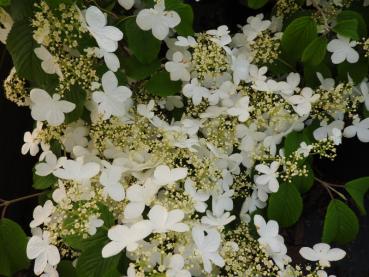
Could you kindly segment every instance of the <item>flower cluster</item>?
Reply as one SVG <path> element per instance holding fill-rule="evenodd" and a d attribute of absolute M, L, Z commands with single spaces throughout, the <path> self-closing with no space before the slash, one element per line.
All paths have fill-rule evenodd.
<path fill-rule="evenodd" d="M 299 253 L 313 264 L 306 266 L 295 265 L 287 254 L 287 248 L 276 220 L 265 220 L 262 215 L 270 197 L 297 178 L 308 178 L 311 170 L 307 162 L 312 155 L 334 158 L 342 137 L 356 137 L 363 142 L 369 142 L 369 120 L 360 114 L 362 105 L 369 110 L 368 82 L 364 79 L 357 87 L 350 78 L 339 83 L 317 72 L 316 77 L 320 82 L 317 87 L 308 87 L 297 70 L 276 78 L 269 67 L 281 60 L 282 31 L 280 20 L 299 6 L 290 6 L 291 1 L 278 1 L 277 17 L 267 21 L 262 14 L 250 17 L 238 33 L 232 35 L 226 26 L 189 36 L 174 36 L 172 30 L 180 27 L 181 17 L 176 11 L 166 9 L 165 0 L 158 0 L 154 6 L 139 10 L 136 17 L 137 27 L 152 34 L 157 40 L 164 40 L 167 46 L 166 60 L 160 70 L 174 84 L 180 84 L 179 94 L 161 97 L 150 95 L 147 80 L 122 80 L 121 62 L 127 57 L 118 55 L 121 47 L 126 56 L 131 51 L 123 42 L 123 33 L 99 7 L 61 4 L 53 9 L 44 0 L 37 4 L 32 22 L 34 39 L 41 45 L 34 50 L 44 72 L 58 81 L 54 87 L 30 87 L 13 71 L 5 83 L 7 97 L 20 105 L 28 105 L 37 124 L 33 131 L 25 133 L 22 154 L 40 155 L 34 171 L 37 177 L 47 179 L 52 193 L 45 203 L 36 207 L 30 225 L 34 234 L 27 245 L 27 256 L 35 261 L 34 274 L 49 276 L 61 259 L 74 259 L 78 267 L 86 247 L 97 238 L 100 249 L 95 255 L 104 259 L 124 257 L 127 276 L 328 276 L 324 269 L 345 256 L 345 251 L 320 243 L 311 248 L 303 247 Z M 358 62 L 359 55 L 355 48 L 357 43 L 339 35 L 327 44 L 333 64 Z M 128 11 L 139 4 L 135 1 L 120 0 L 119 4 Z M 310 132 L 295 145 L 285 143 L 298 133 L 304 134 Z"/>

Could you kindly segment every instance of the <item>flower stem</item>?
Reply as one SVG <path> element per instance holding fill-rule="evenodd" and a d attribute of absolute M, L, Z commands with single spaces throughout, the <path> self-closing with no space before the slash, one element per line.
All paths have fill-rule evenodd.
<path fill-rule="evenodd" d="M 18 202 L 32 198 L 45 194 L 47 192 L 43 191 L 45 192 L 41 192 L 29 195 L 14 199 L 10 200 L 8 200 L 0 199 L 0 202 L 3 202 L 0 205 L 0 207 L 3 207 L 1 215 L 1 218 L 4 218 L 5 216 L 6 211 L 8 207 L 9 206 L 14 203 Z"/>

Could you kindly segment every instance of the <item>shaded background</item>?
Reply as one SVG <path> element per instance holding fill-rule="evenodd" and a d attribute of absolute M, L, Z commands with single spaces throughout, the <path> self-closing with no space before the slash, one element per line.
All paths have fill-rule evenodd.
<path fill-rule="evenodd" d="M 17 198 L 35 192 L 32 188 L 32 168 L 36 160 L 29 155 L 23 156 L 20 152 L 23 141 L 23 132 L 32 130 L 33 121 L 28 108 L 21 108 L 5 99 L 2 86 L 1 85 L 0 102 L 0 198 L 5 199 Z M 283 231 L 289 249 L 288 253 L 298 262 L 302 262 L 297 251 L 303 246 L 311 246 L 320 241 L 325 211 L 329 198 L 322 186 L 316 185 L 304 200 L 305 207 L 302 219 L 293 227 Z M 314 168 L 318 170 L 322 179 L 339 184 L 360 177 L 369 175 L 368 161 L 369 153 L 369 144 L 363 144 L 356 139 L 344 140 L 342 145 L 338 149 L 338 157 L 334 162 L 318 159 L 314 161 Z M 187 0 L 193 6 L 195 15 L 195 30 L 200 31 L 217 27 L 224 24 L 228 25 L 233 31 L 237 30 L 237 24 L 244 25 L 248 16 L 260 13 L 248 9 L 242 4 L 243 0 L 202 0 L 198 2 Z M 348 254 L 344 260 L 334 264 L 331 273 L 341 277 L 369 277 L 369 216 L 359 217 L 360 223 L 360 233 L 354 242 L 344 247 Z M 28 225 L 32 218 L 33 209 L 37 203 L 37 199 L 32 199 L 16 203 L 8 207 L 6 217 L 12 219 L 17 222 L 29 233 Z M 11 70 L 11 59 L 2 44 L 0 50 L 0 78 L 1 84 Z M 369 200 L 366 196 L 366 207 L 369 208 Z M 356 209 L 351 203 L 352 208 Z"/>

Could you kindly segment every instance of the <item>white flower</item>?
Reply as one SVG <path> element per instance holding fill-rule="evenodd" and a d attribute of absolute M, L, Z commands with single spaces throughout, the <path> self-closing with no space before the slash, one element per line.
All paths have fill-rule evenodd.
<path fill-rule="evenodd" d="M 285 254 L 287 253 L 287 249 L 284 243 L 283 237 L 278 234 L 279 230 L 278 222 L 271 220 L 266 223 L 263 217 L 259 215 L 254 215 L 254 223 L 257 231 L 260 237 L 258 241 L 265 249 L 267 253 L 281 269 L 283 269 L 285 262 L 289 260 L 289 257 Z"/>
<path fill-rule="evenodd" d="M 325 121 L 320 122 L 320 127 L 314 130 L 313 133 L 314 138 L 319 141 L 326 139 L 331 136 L 333 135 L 332 130 L 335 128 L 341 130 L 342 130 L 344 126 L 344 122 L 340 120 L 335 120 L 329 124 Z"/>
<path fill-rule="evenodd" d="M 42 224 L 46 224 L 50 222 L 51 220 L 51 215 L 54 210 L 54 206 L 52 202 L 53 201 L 47 200 L 44 204 L 44 206 L 39 205 L 34 209 L 33 214 L 33 218 L 34 218 L 30 223 L 30 227 L 33 228 L 34 228 Z"/>
<path fill-rule="evenodd" d="M 175 254 L 170 258 L 168 268 L 166 272 L 166 276 L 169 277 L 191 277 L 191 273 L 187 270 L 183 269 L 184 265 L 184 260 L 183 256 L 179 255 L 180 254 Z"/>
<path fill-rule="evenodd" d="M 100 165 L 96 163 L 92 162 L 89 162 L 85 164 L 80 160 L 68 160 L 66 159 L 61 162 L 61 166 L 64 168 L 59 168 L 53 172 L 54 175 L 59 178 L 68 180 L 72 180 L 83 183 L 83 182 L 87 181 L 98 174 L 100 170 Z"/>
<path fill-rule="evenodd" d="M 221 239 L 220 235 L 216 230 L 212 229 L 206 230 L 206 236 L 204 228 L 198 226 L 194 226 L 192 230 L 192 237 L 201 256 L 203 263 L 205 272 L 211 273 L 212 269 L 212 263 L 220 267 L 224 267 L 225 263 L 222 257 L 219 255 L 218 250 L 221 244 Z"/>
<path fill-rule="evenodd" d="M 129 187 L 126 192 L 126 198 L 130 201 L 125 208 L 124 213 L 124 217 L 128 219 L 133 219 L 137 218 L 141 215 L 144 210 L 146 205 L 150 205 L 160 188 L 160 186 L 156 185 L 149 177 L 142 186 L 137 184 L 135 184 Z"/>
<path fill-rule="evenodd" d="M 210 106 L 211 105 L 216 105 L 220 102 L 219 101 L 229 98 L 235 91 L 235 85 L 230 81 L 224 81 L 218 89 L 211 91 L 211 93 L 208 98 Z"/>
<path fill-rule="evenodd" d="M 173 11 L 165 11 L 165 0 L 161 0 L 153 7 L 155 8 L 141 10 L 138 14 L 136 20 L 137 25 L 144 31 L 152 30 L 153 36 L 159 40 L 164 40 L 167 36 L 169 32 L 169 28 L 173 28 L 179 24 L 181 20 L 177 12 Z"/>
<path fill-rule="evenodd" d="M 24 135 L 23 139 L 25 143 L 23 145 L 21 149 L 21 153 L 24 155 L 30 152 L 31 156 L 35 156 L 39 151 L 39 145 L 41 140 L 38 137 L 38 135 L 40 130 L 38 127 L 31 132 L 25 132 Z"/>
<path fill-rule="evenodd" d="M 108 69 L 114 72 L 118 71 L 118 70 L 120 67 L 120 62 L 116 54 L 109 52 L 106 51 L 97 47 L 94 48 L 96 49 L 94 49 L 96 57 L 100 58 L 104 57 L 104 61 Z"/>
<path fill-rule="evenodd" d="M 259 14 L 255 16 L 251 16 L 247 18 L 247 23 L 249 23 L 242 28 L 243 32 L 246 36 L 248 41 L 252 41 L 262 32 L 266 30 L 270 27 L 271 23 L 271 21 L 267 20 L 263 20 L 263 14 Z"/>
<path fill-rule="evenodd" d="M 165 64 L 165 68 L 170 74 L 170 79 L 173 81 L 179 81 L 177 80 L 185 81 L 189 81 L 191 76 L 190 77 L 189 69 L 190 63 L 186 62 L 182 53 L 178 51 L 173 54 L 173 61 L 169 61 Z"/>
<path fill-rule="evenodd" d="M 39 276 L 42 277 L 59 277 L 59 275 L 56 269 L 56 266 L 54 267 L 48 264 L 47 264 L 42 275 Z"/>
<path fill-rule="evenodd" d="M 250 63 L 248 59 L 245 55 L 241 54 L 236 57 L 232 56 L 232 63 L 231 68 L 233 72 L 233 81 L 236 86 L 243 80 L 244 81 L 248 81 L 249 79 L 249 69 Z"/>
<path fill-rule="evenodd" d="M 148 214 L 148 217 L 152 225 L 154 233 L 164 233 L 170 231 L 181 232 L 185 232 L 189 230 L 189 226 L 181 222 L 184 217 L 184 213 L 181 209 L 176 209 L 168 212 L 165 208 L 159 205 L 154 205 L 156 206 L 152 207 Z"/>
<path fill-rule="evenodd" d="M 353 121 L 352 125 L 345 128 L 343 134 L 345 137 L 350 138 L 354 137 L 356 135 L 358 139 L 362 142 L 369 142 L 369 118 L 363 119 L 365 120 L 360 120 L 359 118 L 355 118 Z"/>
<path fill-rule="evenodd" d="M 301 142 L 299 147 L 296 152 L 306 158 L 307 157 L 308 157 L 310 152 L 313 148 L 313 145 L 307 145 L 305 141 Z"/>
<path fill-rule="evenodd" d="M 335 275 L 331 275 L 327 276 L 329 275 L 325 272 L 327 271 L 322 270 L 318 270 L 317 272 L 317 276 L 320 277 L 336 277 Z"/>
<path fill-rule="evenodd" d="M 179 180 L 184 179 L 187 175 L 187 168 L 177 168 L 171 169 L 166 165 L 161 165 L 156 168 L 154 172 L 154 176 L 153 180 L 157 185 L 162 186 L 169 184 L 172 184 Z"/>
<path fill-rule="evenodd" d="M 274 86 L 275 80 L 269 80 L 272 86 L 272 87 L 275 86 L 276 90 L 281 92 L 283 94 L 288 96 L 293 94 L 294 92 L 299 90 L 298 86 L 301 80 L 300 76 L 298 73 L 294 73 L 292 72 L 287 76 L 286 81 L 287 82 L 282 81 L 277 83 Z"/>
<path fill-rule="evenodd" d="M 350 42 L 350 39 L 342 36 L 337 35 L 338 39 L 334 39 L 328 43 L 327 48 L 328 51 L 332 53 L 331 59 L 333 64 L 339 64 L 345 61 L 346 60 L 350 63 L 354 63 L 358 62 L 359 58 L 359 55 L 357 51 L 353 49 L 357 44 L 357 42 L 353 41 Z"/>
<path fill-rule="evenodd" d="M 341 130 L 337 128 L 333 128 L 332 130 L 332 134 L 329 137 L 333 142 L 335 145 L 338 145 L 342 143 L 342 132 Z"/>
<path fill-rule="evenodd" d="M 123 170 L 122 168 L 117 166 L 111 165 L 107 162 L 104 161 L 105 169 L 103 169 L 99 179 L 104 188 L 104 192 L 110 196 L 113 200 L 118 201 L 122 201 L 125 197 L 125 192 L 123 187 L 120 181 Z"/>
<path fill-rule="evenodd" d="M 153 110 L 155 106 L 155 101 L 151 99 L 147 105 L 143 104 L 138 104 L 137 106 L 137 110 L 138 114 L 142 116 L 147 118 L 148 119 L 152 119 L 154 117 L 155 113 L 154 114 Z"/>
<path fill-rule="evenodd" d="M 60 261 L 60 255 L 57 247 L 49 244 L 49 232 L 43 231 L 42 237 L 38 236 L 34 236 L 28 241 L 26 251 L 28 259 L 35 259 L 34 272 L 36 275 L 40 275 L 45 269 L 48 264 L 52 266 L 57 265 Z"/>
<path fill-rule="evenodd" d="M 42 163 L 38 163 L 35 167 L 35 173 L 40 176 L 46 176 L 54 172 L 60 165 L 60 163 L 58 163 L 58 159 L 57 159 L 56 155 L 51 152 L 47 153 L 45 159 L 46 162 Z"/>
<path fill-rule="evenodd" d="M 194 105 L 196 106 L 200 104 L 203 98 L 206 99 L 209 95 L 209 90 L 206 88 L 202 86 L 199 83 L 197 78 L 193 78 L 190 83 L 185 85 L 183 88 L 183 96 L 184 94 L 187 98 L 191 98 Z"/>
<path fill-rule="evenodd" d="M 64 135 L 62 136 L 61 140 L 67 152 L 72 152 L 74 147 L 77 146 L 85 147 L 88 145 L 88 141 L 87 137 L 89 133 L 89 129 L 85 126 L 84 126 L 84 121 L 80 120 L 72 123 L 67 126 L 64 131 Z"/>
<path fill-rule="evenodd" d="M 362 95 L 363 95 L 364 99 L 364 104 L 367 111 L 369 111 L 369 91 L 368 84 L 364 81 L 363 80 L 360 84 L 360 90 L 359 90 Z"/>
<path fill-rule="evenodd" d="M 109 229 L 108 234 L 109 240 L 113 240 L 103 247 L 102 252 L 102 257 L 105 258 L 113 256 L 119 253 L 125 248 L 129 251 L 133 251 L 137 249 L 138 246 L 138 242 L 150 235 L 152 231 L 152 227 L 151 222 L 147 220 L 143 220 L 136 223 L 129 227 L 125 225 L 116 225 Z"/>
<path fill-rule="evenodd" d="M 208 209 L 206 212 L 206 216 L 203 216 L 201 219 L 201 223 L 207 225 L 217 227 L 225 226 L 231 222 L 237 218 L 235 216 L 230 214 L 230 212 L 226 212 L 224 213 L 220 216 L 214 216 Z"/>
<path fill-rule="evenodd" d="M 220 195 L 212 195 L 212 208 L 213 214 L 217 217 L 221 217 L 224 213 L 226 211 L 232 211 L 233 209 L 233 202 L 232 197 L 234 193 L 234 191 L 233 190 L 229 190 Z"/>
<path fill-rule="evenodd" d="M 241 122 L 245 122 L 249 117 L 250 115 L 249 110 L 250 112 L 249 102 L 249 98 L 248 96 L 244 96 L 242 97 L 236 101 L 235 105 L 227 110 L 227 113 L 232 116 L 237 116 L 239 121 Z"/>
<path fill-rule="evenodd" d="M 182 36 L 178 36 L 177 39 L 177 41 L 175 43 L 176 46 L 185 47 L 194 47 L 198 44 L 197 43 L 193 36 L 188 36 L 187 38 Z"/>
<path fill-rule="evenodd" d="M 102 226 L 104 223 L 104 221 L 100 219 L 95 215 L 91 215 L 88 220 L 88 224 L 87 231 L 91 236 L 95 235 L 97 231 L 97 228 Z"/>
<path fill-rule="evenodd" d="M 289 97 L 288 100 L 293 106 L 293 108 L 299 116 L 306 116 L 310 114 L 311 108 L 311 104 L 315 103 L 320 98 L 320 94 L 314 94 L 313 96 L 313 90 L 310 88 L 306 87 L 301 90 L 301 91 L 300 95 L 294 95 Z"/>
<path fill-rule="evenodd" d="M 266 203 L 259 200 L 257 195 L 257 191 L 255 190 L 254 190 L 251 196 L 247 197 L 243 203 L 242 208 L 241 206 L 240 216 L 241 220 L 247 223 L 249 223 L 251 220 L 250 214 L 257 210 L 258 208 L 261 209 L 265 208 L 266 207 Z"/>
<path fill-rule="evenodd" d="M 312 261 L 319 261 L 319 264 L 324 267 L 329 267 L 330 265 L 330 261 L 336 261 L 340 260 L 345 257 L 346 253 L 344 250 L 337 248 L 331 248 L 328 244 L 324 243 L 318 243 L 313 246 L 313 248 L 306 247 L 302 247 L 299 252 L 302 257 L 307 260 Z"/>
<path fill-rule="evenodd" d="M 331 78 L 324 78 L 322 74 L 319 72 L 317 72 L 317 77 L 321 84 L 319 87 L 320 88 L 326 90 L 330 90 L 334 89 L 335 84 L 335 80 Z"/>
<path fill-rule="evenodd" d="M 118 28 L 111 26 L 106 26 L 107 22 L 106 16 L 95 6 L 90 6 L 86 11 L 85 17 L 86 17 L 87 28 L 91 34 L 95 39 L 99 47 L 100 48 L 107 52 L 113 52 L 117 50 L 118 46 L 118 42 L 123 38 L 123 34 Z"/>
<path fill-rule="evenodd" d="M 219 26 L 216 30 L 208 30 L 206 33 L 212 36 L 212 40 L 218 44 L 222 47 L 230 43 L 231 43 L 232 40 L 229 34 L 229 31 L 227 26 L 225 25 L 221 25 L 223 26 Z"/>
<path fill-rule="evenodd" d="M 118 2 L 124 9 L 129 10 L 132 8 L 135 3 L 135 0 L 118 0 Z"/>
<path fill-rule="evenodd" d="M 127 107 L 128 99 L 132 96 L 132 91 L 128 87 L 124 86 L 118 86 L 118 80 L 112 71 L 107 71 L 102 77 L 102 86 L 104 91 L 95 91 L 92 96 L 93 100 L 98 104 L 98 111 L 104 115 L 103 119 L 108 119 L 112 116 L 123 116 L 127 111 Z"/>
<path fill-rule="evenodd" d="M 256 175 L 255 178 L 255 183 L 259 186 L 265 186 L 272 192 L 277 192 L 279 188 L 279 183 L 277 179 L 278 177 L 278 169 L 280 165 L 277 161 L 273 161 L 270 165 L 269 168 L 267 165 L 263 164 L 259 164 L 255 166 L 255 170 L 263 174 L 261 175 Z"/>
<path fill-rule="evenodd" d="M 43 45 L 42 44 L 39 48 L 35 48 L 34 51 L 37 57 L 42 61 L 41 64 L 42 69 L 48 74 L 56 74 L 61 78 L 63 78 L 63 75 L 61 71 L 60 67 L 57 62 L 57 61 Z"/>
<path fill-rule="evenodd" d="M 182 108 L 184 106 L 182 101 L 182 97 L 180 96 L 167 96 L 165 100 L 165 108 L 169 111 L 175 110 L 173 109 L 175 108 Z"/>
<path fill-rule="evenodd" d="M 9 33 L 12 28 L 13 24 L 13 20 L 11 16 L 2 8 L 0 6 L 0 41 L 4 44 L 6 44 L 7 37 Z"/>
<path fill-rule="evenodd" d="M 60 203 L 65 199 L 67 195 L 66 196 L 66 191 L 64 186 L 59 179 L 59 187 L 57 189 L 56 188 L 52 194 L 52 198 L 56 203 Z"/>
<path fill-rule="evenodd" d="M 206 201 L 209 199 L 210 195 L 209 193 L 204 192 L 195 190 L 194 185 L 195 184 L 191 179 L 187 178 L 184 185 L 186 193 L 188 193 L 194 203 L 194 207 L 197 212 L 204 213 L 207 207 Z"/>
<path fill-rule="evenodd" d="M 42 121 L 46 121 L 52 126 L 57 126 L 63 123 L 65 118 L 65 113 L 68 113 L 74 110 L 76 106 L 75 104 L 64 100 L 60 100 L 60 94 L 55 94 L 51 97 L 47 92 L 41 89 L 32 89 L 30 93 L 31 105 L 31 115 L 34 120 Z"/>

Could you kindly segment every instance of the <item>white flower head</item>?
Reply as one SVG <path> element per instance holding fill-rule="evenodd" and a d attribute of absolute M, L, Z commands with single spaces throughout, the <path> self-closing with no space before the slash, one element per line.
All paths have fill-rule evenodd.
<path fill-rule="evenodd" d="M 270 165 L 271 166 L 268 166 L 264 164 L 259 164 L 255 166 L 255 170 L 260 173 L 263 173 L 260 175 L 256 175 L 254 180 L 255 180 L 256 185 L 259 187 L 265 187 L 271 192 L 277 192 L 279 188 L 279 183 L 277 179 L 278 177 L 278 169 L 280 165 L 277 161 L 273 161 Z M 263 197 L 260 198 L 260 194 L 259 196 L 260 200 L 264 201 L 267 200 Z"/>
<path fill-rule="evenodd" d="M 343 250 L 338 248 L 331 248 L 328 244 L 324 243 L 318 243 L 313 246 L 313 248 L 306 247 L 302 247 L 299 252 L 302 257 L 307 260 L 312 261 L 319 261 L 319 264 L 324 267 L 329 267 L 331 261 L 337 261 L 343 259 L 347 253 Z"/>
<path fill-rule="evenodd" d="M 206 201 L 210 198 L 210 194 L 205 192 L 200 191 L 196 191 L 194 186 L 195 184 L 191 179 L 187 178 L 185 182 L 185 189 L 186 193 L 188 193 L 194 203 L 194 207 L 197 212 L 204 213 L 207 207 Z"/>
<path fill-rule="evenodd" d="M 186 84 L 183 88 L 183 96 L 184 94 L 187 98 L 191 98 L 193 104 L 196 106 L 200 104 L 202 100 L 208 98 L 209 94 L 209 90 L 201 85 L 198 80 L 197 78 L 193 78 L 190 83 Z"/>
<path fill-rule="evenodd" d="M 118 42 L 123 38 L 123 34 L 118 28 L 111 26 L 106 26 L 107 22 L 107 18 L 98 8 L 94 6 L 90 6 L 86 11 L 85 18 L 86 18 L 87 28 L 95 39 L 99 47 L 100 48 L 107 52 L 114 52 L 118 47 Z"/>
<path fill-rule="evenodd" d="M 165 64 L 165 68 L 170 74 L 170 79 L 173 81 L 179 81 L 177 80 L 185 81 L 189 81 L 191 76 L 190 75 L 189 69 L 190 63 L 189 63 L 185 60 L 183 54 L 178 51 L 173 54 L 173 60 L 166 63 Z"/>
<path fill-rule="evenodd" d="M 104 188 L 104 192 L 112 198 L 113 200 L 118 201 L 122 201 L 125 197 L 125 192 L 123 186 L 120 182 L 121 177 L 123 172 L 122 168 L 117 166 L 111 165 L 107 162 L 104 163 L 105 167 L 100 176 L 100 182 L 103 186 Z"/>
<path fill-rule="evenodd" d="M 187 270 L 183 269 L 184 265 L 184 257 L 178 254 L 174 254 L 176 255 L 171 256 L 169 262 L 168 268 L 166 272 L 166 276 L 169 277 L 191 277 L 191 273 Z"/>
<path fill-rule="evenodd" d="M 102 257 L 105 258 L 113 256 L 117 254 L 123 250 L 123 249 L 127 248 L 128 251 L 132 251 L 136 250 L 138 246 L 138 242 L 142 240 L 152 233 L 152 226 L 151 222 L 147 220 L 143 220 L 136 223 L 129 227 L 125 225 L 116 225 L 109 229 L 108 234 L 109 240 L 113 240 L 103 247 L 102 252 Z"/>
<path fill-rule="evenodd" d="M 263 20 L 263 14 L 259 14 L 255 16 L 251 16 L 247 18 L 247 24 L 243 28 L 243 32 L 246 36 L 248 41 L 252 41 L 262 32 L 266 30 L 270 27 L 271 23 L 271 21 L 267 20 Z"/>
<path fill-rule="evenodd" d="M 192 237 L 199 252 L 202 258 L 203 263 L 205 271 L 209 273 L 212 271 L 212 263 L 220 267 L 224 267 L 225 263 L 224 259 L 219 255 L 218 250 L 221 244 L 221 239 L 220 235 L 217 230 L 212 229 L 206 230 L 207 235 L 204 228 L 199 226 L 194 226 L 192 230 Z"/>
<path fill-rule="evenodd" d="M 102 86 L 104 91 L 95 91 L 92 96 L 93 100 L 98 104 L 98 111 L 103 114 L 103 119 L 108 119 L 112 116 L 122 116 L 126 114 L 129 102 L 132 92 L 128 87 L 124 86 L 118 86 L 118 80 L 112 71 L 107 71 L 102 77 Z"/>
<path fill-rule="evenodd" d="M 181 19 L 177 12 L 173 11 L 165 11 L 165 0 L 159 0 L 154 8 L 141 10 L 138 14 L 136 20 L 137 25 L 144 31 L 152 30 L 153 36 L 159 40 L 164 40 L 168 35 L 169 29 L 177 26 L 181 21 Z"/>
<path fill-rule="evenodd" d="M 51 216 L 54 210 L 54 206 L 51 200 L 47 200 L 44 204 L 43 206 L 39 205 L 34 209 L 33 214 L 33 218 L 34 218 L 30 223 L 30 227 L 33 228 L 34 228 L 41 225 L 42 224 L 46 224 L 50 222 L 51 220 Z"/>
<path fill-rule="evenodd" d="M 135 0 L 118 0 L 118 2 L 124 9 L 129 10 L 134 6 L 135 2 Z"/>
<path fill-rule="evenodd" d="M 305 116 L 309 115 L 311 110 L 312 104 L 318 101 L 320 97 L 320 95 L 318 94 L 314 94 L 313 96 L 313 90 L 310 88 L 306 87 L 301 90 L 301 91 L 300 95 L 294 95 L 289 97 L 288 100 L 293 106 L 293 108 L 296 112 L 297 114 L 301 116 Z"/>
<path fill-rule="evenodd" d="M 159 205 L 154 205 L 156 206 L 152 207 L 148 214 L 148 217 L 152 225 L 153 229 L 153 233 L 163 233 L 171 231 L 180 232 L 185 232 L 189 230 L 188 225 L 180 222 L 184 217 L 184 211 L 177 209 L 170 211 L 168 211 L 163 207 Z"/>
<path fill-rule="evenodd" d="M 34 236 L 28 241 L 27 245 L 26 254 L 29 259 L 35 259 L 34 272 L 36 275 L 40 275 L 44 271 L 48 264 L 53 266 L 57 265 L 60 261 L 60 255 L 57 247 L 49 243 L 49 232 L 43 231 L 42 237 L 38 236 Z"/>
<path fill-rule="evenodd" d="M 330 41 L 327 46 L 327 50 L 332 53 L 331 59 L 333 64 L 339 64 L 345 61 L 346 60 L 350 63 L 354 63 L 358 62 L 359 58 L 359 56 L 358 52 L 354 49 L 353 49 L 357 44 L 357 42 L 353 41 L 350 42 L 350 39 L 339 35 L 338 34 L 338 38 Z"/>
<path fill-rule="evenodd" d="M 230 43 L 231 43 L 232 40 L 229 34 L 230 31 L 226 25 L 221 25 L 223 26 L 219 26 L 216 30 L 208 30 L 206 33 L 212 36 L 212 40 L 218 44 L 222 47 Z"/>
<path fill-rule="evenodd" d="M 65 113 L 68 113 L 74 110 L 76 106 L 75 104 L 64 100 L 60 100 L 60 94 L 55 94 L 51 97 L 47 92 L 41 89 L 32 89 L 30 93 L 31 105 L 31 114 L 33 119 L 40 121 L 46 121 L 52 126 L 56 126 L 60 125 L 64 122 L 65 118 Z"/>
<path fill-rule="evenodd" d="M 53 172 L 54 175 L 59 178 L 67 180 L 72 180 L 83 183 L 84 182 L 89 180 L 100 172 L 100 165 L 96 163 L 92 162 L 89 162 L 85 164 L 80 160 L 70 160 L 64 159 L 61 163 L 61 168 L 59 168 Z"/>
<path fill-rule="evenodd" d="M 41 61 L 41 66 L 45 73 L 50 74 L 57 74 L 60 78 L 64 78 L 59 65 L 56 60 L 46 48 L 42 45 L 39 47 L 34 49 L 34 51 L 36 55 L 42 62 Z"/>
<path fill-rule="evenodd" d="M 345 137 L 350 138 L 354 137 L 356 135 L 358 139 L 362 142 L 369 142 L 369 118 L 363 119 L 365 120 L 361 120 L 358 118 L 354 119 L 354 120 L 352 125 L 345 128 L 343 134 Z"/>
<path fill-rule="evenodd" d="M 97 228 L 102 226 L 104 223 L 105 222 L 101 219 L 100 219 L 95 215 L 91 215 L 88 220 L 88 225 L 87 232 L 92 236 L 96 234 L 97 230 Z"/>
<path fill-rule="evenodd" d="M 248 96 L 244 96 L 242 97 L 236 101 L 235 105 L 227 110 L 227 113 L 232 116 L 237 116 L 239 121 L 242 122 L 248 121 L 246 120 L 249 119 L 250 113 L 249 101 L 249 97 Z"/>
<path fill-rule="evenodd" d="M 177 168 L 171 169 L 166 165 L 161 165 L 156 168 L 154 172 L 154 176 L 153 180 L 157 185 L 162 186 L 169 184 L 172 184 L 179 180 L 184 179 L 187 175 L 187 168 Z"/>

